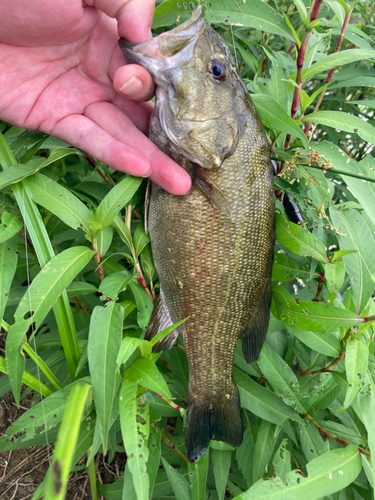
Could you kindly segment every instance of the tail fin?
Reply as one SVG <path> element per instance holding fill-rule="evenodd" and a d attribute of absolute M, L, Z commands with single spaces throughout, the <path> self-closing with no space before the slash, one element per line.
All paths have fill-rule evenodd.
<path fill-rule="evenodd" d="M 222 441 L 236 447 L 242 443 L 243 431 L 240 403 L 237 386 L 233 383 L 234 389 L 228 400 L 227 395 L 223 394 L 221 398 L 215 397 L 215 402 L 205 401 L 203 406 L 196 404 L 195 398 L 189 395 L 188 404 L 188 409 L 185 433 L 185 441 L 187 456 L 190 462 L 195 462 L 204 455 L 211 439 Z"/>

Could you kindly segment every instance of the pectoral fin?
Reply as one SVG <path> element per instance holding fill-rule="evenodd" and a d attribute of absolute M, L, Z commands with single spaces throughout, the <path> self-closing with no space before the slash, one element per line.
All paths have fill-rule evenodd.
<path fill-rule="evenodd" d="M 197 166 L 195 172 L 195 176 L 193 179 L 193 184 L 211 201 L 220 212 L 224 212 L 228 217 L 231 217 L 231 212 L 230 208 L 229 203 L 225 195 L 220 188 L 209 176 L 203 169 Z"/>
<path fill-rule="evenodd" d="M 171 319 L 165 303 L 164 295 L 161 291 L 156 301 L 152 315 L 146 332 L 145 339 L 149 341 L 159 333 L 174 324 Z M 179 333 L 177 327 L 153 346 L 153 352 L 158 352 L 170 349 L 175 343 Z"/>
<path fill-rule="evenodd" d="M 271 280 L 267 279 L 263 293 L 257 308 L 250 322 L 241 335 L 241 341 L 244 357 L 247 363 L 250 363 L 254 361 L 259 357 L 266 335 L 268 327 L 270 316 L 271 292 Z"/>

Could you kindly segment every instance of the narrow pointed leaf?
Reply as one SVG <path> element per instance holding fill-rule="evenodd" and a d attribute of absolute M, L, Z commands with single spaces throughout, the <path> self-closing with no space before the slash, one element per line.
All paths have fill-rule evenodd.
<path fill-rule="evenodd" d="M 90 222 L 92 218 L 89 209 L 74 195 L 66 188 L 42 174 L 36 174 L 27 180 L 27 185 L 35 202 L 43 206 L 53 213 L 69 226 L 75 229 L 81 227 L 88 235 L 90 232 Z"/>
<path fill-rule="evenodd" d="M 14 237 L 13 239 L 0 243 L 0 323 L 2 319 L 8 299 L 10 288 L 13 280 L 17 265 L 18 256 L 16 250 L 16 240 Z"/>
<path fill-rule="evenodd" d="M 368 363 L 368 348 L 365 342 L 360 339 L 354 338 L 347 342 L 345 360 L 345 364 L 347 379 L 349 386 L 345 396 L 344 407 L 345 409 L 349 407 L 359 391 L 363 381 L 363 378 L 367 369 Z"/>
<path fill-rule="evenodd" d="M 22 375 L 25 363 L 21 348 L 26 339 L 26 333 L 31 323 L 34 325 L 33 330 L 35 332 L 55 302 L 68 285 L 86 265 L 95 253 L 86 247 L 72 247 L 57 255 L 47 263 L 36 277 L 26 292 L 15 312 L 15 322 L 9 329 L 6 345 L 6 362 L 13 393 L 18 402 L 21 385 Z"/>
<path fill-rule="evenodd" d="M 116 390 L 117 368 L 116 360 L 120 347 L 122 338 L 123 318 L 123 308 L 114 302 L 110 302 L 104 307 L 95 307 L 91 318 L 87 352 L 93 388 L 93 393 L 97 416 L 97 421 L 99 425 L 104 454 L 106 455 L 108 439 L 108 434 L 111 423 L 111 416 Z"/>
<path fill-rule="evenodd" d="M 55 447 L 51 465 L 47 475 L 47 482 L 44 496 L 45 500 L 64 500 L 67 488 L 69 476 L 73 462 L 73 457 L 77 441 L 81 423 L 84 413 L 85 405 L 92 387 L 88 384 L 77 383 L 73 387 L 69 396 L 67 404 Z"/>
<path fill-rule="evenodd" d="M 123 207 L 129 202 L 140 185 L 143 179 L 129 176 L 125 178 L 114 187 L 110 191 L 101 202 L 97 208 L 95 216 L 96 222 L 100 223 L 104 227 L 110 225 Z"/>
<path fill-rule="evenodd" d="M 206 485 L 208 472 L 209 460 L 209 456 L 210 448 L 208 448 L 204 456 L 195 463 L 189 462 L 189 468 L 191 491 L 191 498 L 195 500 L 206 500 Z"/>
<path fill-rule="evenodd" d="M 125 373 L 122 383 L 120 393 L 120 417 L 121 431 L 127 456 L 127 464 L 132 475 L 134 488 L 137 496 L 137 500 L 149 500 L 149 477 L 147 471 L 147 464 L 149 453 L 147 445 L 147 440 L 149 432 L 149 409 L 148 405 L 140 406 L 137 399 L 138 383 L 129 379 Z"/>
<path fill-rule="evenodd" d="M 179 473 L 177 469 L 173 468 L 163 457 L 161 459 L 169 480 L 173 489 L 173 491 L 177 500 L 190 500 L 190 486 L 188 481 Z"/>
<path fill-rule="evenodd" d="M 279 214 L 276 214 L 276 236 L 279 241 L 297 255 L 306 256 L 310 256 L 323 263 L 328 263 L 328 261 L 324 244 L 316 238 L 313 234 L 299 226 L 291 222 L 287 222 L 283 216 Z"/>
<path fill-rule="evenodd" d="M 148 358 L 137 358 L 130 366 L 125 373 L 130 380 L 137 381 L 141 386 L 158 393 L 170 399 L 172 398 L 170 391 L 163 377 L 152 360 Z"/>
<path fill-rule="evenodd" d="M 295 470 L 289 473 L 285 478 L 285 482 L 278 477 L 276 477 L 268 481 L 259 482 L 242 494 L 237 496 L 234 500 L 287 500 L 293 498 L 300 499 L 307 498 L 310 500 L 319 500 L 325 496 L 341 490 L 353 482 L 357 477 L 360 472 L 362 467 L 360 455 L 356 446 L 352 445 L 345 448 L 333 450 L 313 460 L 307 464 L 307 477 L 303 477 Z"/>
<path fill-rule="evenodd" d="M 308 149 L 308 142 L 306 137 L 302 130 L 281 106 L 271 97 L 266 95 L 257 94 L 251 96 L 254 103 L 261 118 L 263 124 L 271 129 L 290 134 L 295 137 L 298 137 L 302 142 L 304 147 Z"/>
<path fill-rule="evenodd" d="M 305 301 L 300 300 L 298 305 L 285 289 L 280 286 L 275 284 L 273 290 L 273 299 L 271 307 L 272 312 L 276 318 L 284 322 L 288 325 L 294 326 L 302 330 L 310 330 L 316 332 L 330 332 L 336 330 L 341 327 L 348 328 L 351 326 L 359 325 L 364 322 L 363 318 L 347 310 L 322 303 Z"/>
<path fill-rule="evenodd" d="M 249 409 L 252 413 L 269 422 L 281 425 L 289 418 L 300 423 L 301 419 L 297 414 L 279 398 L 272 392 L 258 384 L 240 370 L 235 367 L 233 372 L 235 381 L 239 389 L 242 407 Z"/>

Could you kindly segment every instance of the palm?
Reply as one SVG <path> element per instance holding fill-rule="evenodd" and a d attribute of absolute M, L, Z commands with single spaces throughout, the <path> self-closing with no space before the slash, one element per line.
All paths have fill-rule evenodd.
<path fill-rule="evenodd" d="M 152 167 L 152 179 L 170 190 L 181 176 L 182 184 L 175 189 L 176 193 L 186 191 L 186 181 L 175 164 L 165 157 L 138 129 L 146 133 L 152 108 L 151 103 L 136 102 L 126 98 L 115 91 L 113 86 L 116 70 L 132 72 L 132 67 L 120 68 L 125 62 L 118 46 L 117 22 L 92 7 L 83 7 L 81 2 L 61 0 L 61 5 L 57 7 L 46 0 L 36 0 L 47 9 L 48 24 L 39 27 L 40 18 L 16 20 L 12 30 L 1 27 L 0 38 L 7 43 L 0 43 L 0 117 L 21 127 L 40 130 L 63 139 L 115 168 L 137 175 L 147 175 Z M 123 19 L 118 28 L 134 39 L 147 38 L 146 27 L 138 32 L 134 31 L 133 23 Z M 25 47 L 16 46 L 14 39 L 20 30 L 24 30 Z M 149 75 L 142 77 L 150 82 Z M 146 71 L 137 67 L 138 72 Z M 19 46 L 19 37 L 16 42 Z"/>

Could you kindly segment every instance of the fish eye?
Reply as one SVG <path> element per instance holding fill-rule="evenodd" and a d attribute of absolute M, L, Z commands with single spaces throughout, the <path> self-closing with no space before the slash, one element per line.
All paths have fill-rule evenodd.
<path fill-rule="evenodd" d="M 218 81 L 224 81 L 227 77 L 227 72 L 226 68 L 224 64 L 221 60 L 215 59 L 214 58 L 211 62 L 211 69 L 214 79 Z"/>

